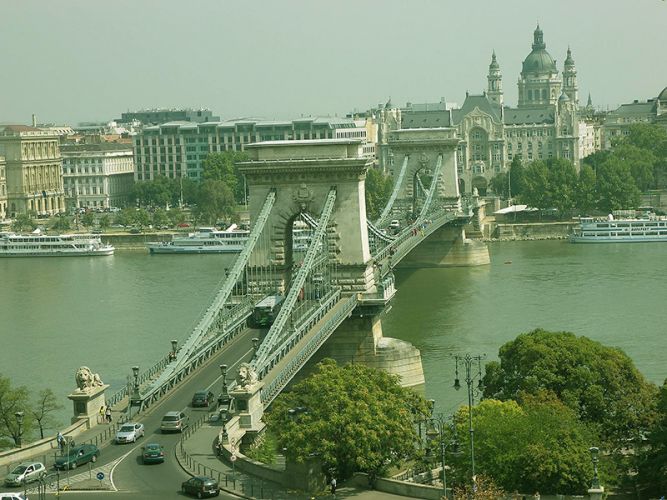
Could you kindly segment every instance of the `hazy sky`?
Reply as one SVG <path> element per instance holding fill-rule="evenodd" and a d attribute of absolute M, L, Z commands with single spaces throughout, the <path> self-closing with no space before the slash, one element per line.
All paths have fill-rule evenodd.
<path fill-rule="evenodd" d="M 304 115 L 342 115 L 354 109 L 363 110 L 391 98 L 393 103 L 451 101 L 462 104 L 466 90 L 476 94 L 484 90 L 492 49 L 496 51 L 501 68 L 506 102 L 515 106 L 517 98 L 516 82 L 524 59 L 531 50 L 533 31 L 539 20 L 547 46 L 560 71 L 569 45 L 576 63 L 581 101 L 591 92 L 595 104 L 605 107 L 656 96 L 667 84 L 667 1 L 659 0 L 291 0 L 113 0 L 0 0 L 1 30 L 0 123 L 29 123 L 34 112 L 39 122 L 74 123 L 87 120 L 103 121 L 119 117 L 123 111 L 157 107 L 206 107 L 224 119 L 240 117 L 289 118 Z"/>

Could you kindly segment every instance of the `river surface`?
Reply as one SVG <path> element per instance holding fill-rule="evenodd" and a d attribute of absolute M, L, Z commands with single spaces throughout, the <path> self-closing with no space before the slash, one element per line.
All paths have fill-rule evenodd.
<path fill-rule="evenodd" d="M 414 270 L 396 270 L 398 292 L 391 309 L 383 318 L 384 335 L 410 341 L 421 350 L 426 380 L 426 396 L 437 401 L 437 411 L 451 413 L 460 403 L 467 403 L 467 392 L 452 389 L 455 368 L 452 354 L 486 354 L 487 360 L 496 359 L 499 347 L 519 334 L 539 327 L 554 331 L 570 331 L 625 350 L 648 380 L 661 384 L 667 375 L 664 358 L 667 351 L 667 244 L 653 243 L 575 245 L 562 241 L 490 242 L 491 265 L 482 267 Z M 35 392 L 49 386 L 66 405 L 59 415 L 62 424 L 70 422 L 71 402 L 65 398 L 75 387 L 74 374 L 78 366 L 87 365 L 115 390 L 125 384 L 134 364 L 146 369 L 169 351 L 171 339 L 185 340 L 202 311 L 207 307 L 235 255 L 151 255 L 135 252 L 117 252 L 114 257 L 0 259 L 0 374 L 11 378 L 13 385 L 27 385 Z"/>

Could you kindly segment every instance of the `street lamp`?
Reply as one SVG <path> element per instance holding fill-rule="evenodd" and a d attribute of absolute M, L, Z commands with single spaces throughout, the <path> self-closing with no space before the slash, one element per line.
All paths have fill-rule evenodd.
<path fill-rule="evenodd" d="M 19 447 L 23 446 L 22 445 L 22 438 L 23 428 L 24 412 L 22 411 L 17 411 L 16 413 L 15 411 L 15 416 L 18 428 L 18 430 L 16 440 L 16 445 Z"/>
<path fill-rule="evenodd" d="M 221 364 L 220 367 L 222 378 L 222 393 L 223 395 L 227 395 L 228 391 L 227 387 L 226 378 L 227 370 L 228 368 L 226 364 Z"/>
<path fill-rule="evenodd" d="M 446 457 L 445 455 L 447 447 L 451 445 L 456 449 L 458 446 L 458 442 L 456 438 L 456 430 L 452 423 L 449 428 L 452 430 L 453 436 L 451 441 L 447 442 L 444 435 L 445 431 L 446 422 L 442 415 L 439 415 L 438 418 L 433 418 L 429 419 L 429 427 L 426 432 L 426 436 L 432 444 L 437 438 L 440 449 L 440 459 L 443 472 L 443 494 L 445 498 L 448 498 L 447 488 L 446 467 Z"/>
<path fill-rule="evenodd" d="M 599 481 L 597 465 L 599 460 L 598 456 L 599 452 L 599 447 L 590 447 L 589 450 L 594 469 L 594 474 L 591 485 L 591 489 L 600 489 L 600 485 Z"/>
<path fill-rule="evenodd" d="M 172 351 L 171 352 L 171 359 L 174 360 L 176 359 L 176 355 L 177 351 L 178 340 L 174 339 L 175 340 L 171 340 Z"/>
<path fill-rule="evenodd" d="M 475 379 L 479 379 L 477 389 L 482 390 L 481 369 L 481 360 L 485 358 L 485 355 L 471 355 L 467 353 L 463 356 L 455 355 L 456 364 L 454 388 L 458 391 L 461 387 L 458 370 L 460 361 L 465 368 L 466 377 L 465 380 L 468 392 L 468 404 L 470 443 L 471 465 L 471 476 L 473 491 L 477 490 L 476 489 L 475 460 L 474 453 L 474 432 L 472 416 L 472 408 L 474 400 L 473 393 L 475 389 L 474 384 Z M 473 366 L 476 360 L 477 364 L 477 374 L 473 374 Z"/>
<path fill-rule="evenodd" d="M 253 357 L 256 353 L 258 348 L 259 342 L 259 338 L 252 338 L 253 352 Z"/>

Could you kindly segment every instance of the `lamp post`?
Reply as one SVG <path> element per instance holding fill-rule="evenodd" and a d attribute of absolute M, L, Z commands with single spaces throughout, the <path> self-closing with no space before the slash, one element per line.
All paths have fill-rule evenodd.
<path fill-rule="evenodd" d="M 18 430 L 16 440 L 16 445 L 20 448 L 22 445 L 23 422 L 24 418 L 24 412 L 22 411 L 16 411 L 15 414 Z"/>
<path fill-rule="evenodd" d="M 472 416 L 472 408 L 474 400 L 473 393 L 475 389 L 474 384 L 475 379 L 478 379 L 478 389 L 482 389 L 481 370 L 481 360 L 485 358 L 485 355 L 471 355 L 467 353 L 463 356 L 455 355 L 456 365 L 454 388 L 458 391 L 461 387 L 459 376 L 459 362 L 465 367 L 465 380 L 468 392 L 468 403 L 470 443 L 471 469 L 471 476 L 473 495 L 476 490 L 475 457 L 474 456 L 474 432 Z M 473 365 L 477 361 L 477 374 L 473 374 Z"/>
<path fill-rule="evenodd" d="M 257 352 L 257 351 L 259 344 L 259 338 L 252 338 L 253 352 L 253 357 Z"/>
<path fill-rule="evenodd" d="M 226 378 L 227 370 L 228 368 L 226 364 L 221 364 L 220 367 L 222 379 L 222 393 L 223 395 L 227 395 L 228 391 L 227 387 Z"/>
<path fill-rule="evenodd" d="M 131 410 L 133 405 L 141 404 L 141 396 L 139 390 L 139 384 L 138 380 L 139 370 L 139 366 L 133 366 L 132 369 L 134 378 L 133 391 L 132 395 L 130 399 L 130 403 L 128 411 L 128 418 L 131 418 Z"/>
<path fill-rule="evenodd" d="M 171 341 L 172 350 L 171 353 L 171 359 L 174 360 L 176 359 L 177 348 L 178 344 L 178 340 L 174 339 L 172 340 Z"/>
<path fill-rule="evenodd" d="M 439 415 L 438 417 L 429 419 L 429 427 L 426 432 L 427 437 L 431 443 L 436 442 L 436 438 L 440 449 L 440 459 L 443 472 L 443 494 L 445 498 L 448 498 L 447 488 L 446 467 L 446 453 L 447 447 L 451 445 L 456 449 L 458 446 L 458 441 L 456 435 L 456 429 L 453 423 L 448 423 L 443 415 Z M 448 426 L 452 433 L 452 439 L 448 441 L 445 436 L 446 427 Z"/>

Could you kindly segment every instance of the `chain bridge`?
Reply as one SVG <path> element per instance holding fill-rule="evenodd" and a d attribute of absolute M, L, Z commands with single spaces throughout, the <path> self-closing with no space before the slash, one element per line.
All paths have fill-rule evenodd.
<path fill-rule="evenodd" d="M 476 216 L 477 198 L 463 199 L 459 190 L 455 152 L 459 141 L 453 128 L 396 130 L 391 138 L 393 191 L 378 220 L 367 220 L 365 204 L 365 177 L 372 161 L 359 157 L 360 142 L 349 140 L 275 141 L 247 145 L 250 160 L 238 165 L 247 178 L 251 227 L 248 242 L 231 269 L 225 269 L 226 280 L 173 361 L 134 404 L 148 407 L 184 375 L 203 350 L 227 341 L 248 325 L 257 327 L 255 305 L 267 296 L 280 296 L 282 303 L 270 311 L 272 323 L 266 328 L 258 328 L 252 361 L 244 366 L 229 388 L 236 399 L 239 418 L 230 422 L 229 433 L 261 429 L 261 414 L 300 371 L 311 362 L 324 357 L 364 363 L 399 375 L 404 386 L 417 386 L 424 383 L 420 354 L 411 344 L 382 336 L 380 316 L 396 292 L 392 268 L 400 265 L 414 267 L 488 264 L 488 252 L 482 243 L 466 240 L 464 228 Z"/>

